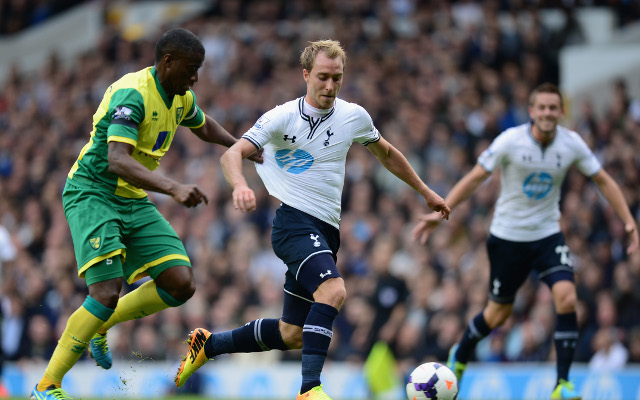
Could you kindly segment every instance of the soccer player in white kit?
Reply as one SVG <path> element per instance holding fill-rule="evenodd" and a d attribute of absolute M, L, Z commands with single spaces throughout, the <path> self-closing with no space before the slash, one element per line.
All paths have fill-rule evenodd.
<path fill-rule="evenodd" d="M 460 342 L 451 349 L 447 365 L 461 378 L 476 344 L 494 329 L 502 325 L 511 314 L 516 292 L 532 270 L 551 288 L 557 319 L 554 339 L 557 356 L 557 381 L 551 399 L 581 399 L 568 377 L 578 334 L 576 311 L 576 295 L 573 264 L 559 224 L 560 213 L 559 204 L 561 185 L 570 166 L 575 165 L 579 171 L 593 180 L 624 223 L 630 242 L 627 250 L 629 254 L 638 248 L 639 238 L 636 223 L 618 185 L 602 167 L 579 134 L 556 124 L 563 113 L 561 94 L 555 85 L 547 83 L 539 86 L 530 95 L 529 110 L 531 122 L 503 131 L 480 156 L 475 167 L 456 184 L 446 198 L 446 203 L 453 209 L 472 194 L 497 168 L 501 167 L 501 189 L 492 220 L 487 247 L 490 264 L 490 288 L 488 305 L 469 324 Z M 424 242 L 441 221 L 435 214 L 423 215 L 413 231 L 414 237 Z"/>
<path fill-rule="evenodd" d="M 448 218 L 449 209 L 445 202 L 420 179 L 403 155 L 380 135 L 368 113 L 360 106 L 337 98 L 343 79 L 346 54 L 337 41 L 325 40 L 310 43 L 300 57 L 307 89 L 306 96 L 288 102 L 265 113 L 236 145 L 223 154 L 221 162 L 226 179 L 233 189 L 234 207 L 246 213 L 256 209 L 256 198 L 242 174 L 242 160 L 262 148 L 264 164 L 255 166 L 270 194 L 282 201 L 273 222 L 272 243 L 275 252 L 288 266 L 285 276 L 283 316 L 279 319 L 258 319 L 232 331 L 213 334 L 202 328 L 195 329 L 190 336 L 189 354 L 180 366 L 176 381 L 179 387 L 206 361 L 218 354 L 296 349 L 302 349 L 302 384 L 297 399 L 316 400 L 330 400 L 322 388 L 320 377 L 331 339 L 333 322 L 346 296 L 345 284 L 336 267 L 336 255 L 340 244 L 339 227 L 346 158 L 350 147 L 355 141 L 367 147 L 385 167 L 423 196 L 428 206 L 443 218 Z"/>

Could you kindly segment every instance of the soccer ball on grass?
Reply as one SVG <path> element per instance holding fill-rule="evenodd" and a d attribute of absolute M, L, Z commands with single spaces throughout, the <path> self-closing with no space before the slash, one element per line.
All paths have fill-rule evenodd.
<path fill-rule="evenodd" d="M 423 399 L 438 400 L 456 400 L 458 392 L 458 384 L 456 376 L 449 368 L 442 364 L 433 362 L 429 362 L 419 366 L 410 374 L 406 389 L 407 395 L 409 400 L 419 400 Z"/>

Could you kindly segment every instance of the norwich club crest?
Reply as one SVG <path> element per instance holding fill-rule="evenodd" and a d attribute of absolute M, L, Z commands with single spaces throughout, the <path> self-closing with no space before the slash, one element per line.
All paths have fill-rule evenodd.
<path fill-rule="evenodd" d="M 89 239 L 90 245 L 93 249 L 99 249 L 101 245 L 101 237 L 96 237 Z"/>
<path fill-rule="evenodd" d="M 179 124 L 182 118 L 183 114 L 183 107 L 178 107 L 176 110 L 176 123 Z"/>

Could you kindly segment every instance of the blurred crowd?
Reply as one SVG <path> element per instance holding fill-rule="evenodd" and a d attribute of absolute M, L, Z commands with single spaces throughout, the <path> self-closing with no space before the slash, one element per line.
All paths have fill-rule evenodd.
<path fill-rule="evenodd" d="M 475 164 L 477 157 L 502 130 L 528 121 L 528 93 L 542 81 L 558 82 L 558 51 L 564 45 L 585 40 L 580 29 L 569 17 L 564 28 L 551 30 L 542 23 L 539 11 L 522 1 L 318 1 L 274 2 L 222 0 L 213 4 L 207 13 L 182 24 L 202 38 L 207 58 L 194 89 L 199 106 L 238 138 L 267 110 L 306 93 L 298 56 L 309 40 L 328 38 L 340 40 L 348 55 L 341 98 L 365 106 L 383 136 L 404 153 L 429 186 L 445 197 L 455 182 Z M 70 234 L 62 209 L 61 194 L 69 170 L 90 135 L 92 116 L 108 85 L 122 75 L 153 64 L 155 39 L 167 26 L 148 38 L 132 42 L 123 39 L 115 28 L 109 26 L 97 48 L 78 57 L 67 69 L 54 53 L 36 76 L 24 76 L 16 67 L 0 91 L 0 257 L 3 354 L 9 360 L 49 359 L 69 315 L 83 303 L 88 289 L 78 276 Z M 420 197 L 382 167 L 364 147 L 355 144 L 347 160 L 338 266 L 346 282 L 348 297 L 335 325 L 329 359 L 362 363 L 377 340 L 387 341 L 406 370 L 420 361 L 445 360 L 450 346 L 459 339 L 468 320 L 481 310 L 487 300 L 489 267 L 484 243 L 500 179 L 496 175 L 468 201 L 459 206 L 425 246 L 412 241 L 410 233 L 418 215 L 428 210 Z M 280 316 L 285 267 L 270 248 L 270 226 L 278 202 L 268 195 L 250 162 L 245 162 L 244 170 L 259 200 L 258 211 L 245 215 L 235 211 L 218 160 L 225 148 L 205 144 L 182 127 L 158 171 L 182 182 L 197 183 L 207 194 L 210 204 L 189 210 L 164 195 L 149 194 L 184 241 L 194 267 L 198 291 L 186 305 L 113 327 L 107 336 L 114 357 L 179 361 L 188 332 L 199 325 L 214 331 L 228 330 L 256 318 Z M 640 253 L 627 258 L 624 226 L 589 179 L 572 169 L 564 186 L 562 226 L 576 265 L 581 335 L 575 359 L 599 367 L 617 368 L 640 359 Z M 630 98 L 623 80 L 618 80 L 606 111 L 598 114 L 587 100 L 573 99 L 575 113 L 562 124 L 578 131 L 622 188 L 636 218 L 640 217 L 640 102 Z M 516 298 L 513 317 L 478 346 L 477 361 L 546 361 L 555 358 L 552 342 L 555 318 L 549 289 L 531 276 Z M 299 352 L 272 352 L 251 358 L 297 359 Z"/>
<path fill-rule="evenodd" d="M 3 35 L 10 36 L 22 32 L 29 28 L 37 25 L 60 13 L 61 13 L 78 4 L 88 1 L 89 0 L 0 0 L 0 38 Z"/>

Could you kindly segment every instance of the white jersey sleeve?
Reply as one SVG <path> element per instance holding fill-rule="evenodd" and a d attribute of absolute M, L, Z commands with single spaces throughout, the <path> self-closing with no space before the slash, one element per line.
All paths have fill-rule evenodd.
<path fill-rule="evenodd" d="M 584 141 L 580 136 L 580 135 L 575 132 L 567 130 L 567 134 L 572 138 L 573 150 L 576 156 L 574 164 L 580 171 L 583 174 L 588 177 L 591 177 L 597 173 L 602 168 L 600 163 Z"/>
<path fill-rule="evenodd" d="M 366 146 L 369 144 L 380 140 L 380 136 L 379 132 L 375 127 L 372 119 L 368 113 L 363 107 L 356 105 L 354 111 L 354 115 L 356 123 L 354 129 L 353 136 L 353 140 Z"/>
<path fill-rule="evenodd" d="M 484 170 L 490 173 L 494 172 L 496 168 L 500 166 L 505 159 L 505 155 L 509 154 L 509 144 L 508 134 L 504 132 L 495 139 L 487 149 L 482 152 L 477 161 Z"/>
<path fill-rule="evenodd" d="M 257 149 L 261 149 L 270 141 L 273 134 L 283 131 L 287 123 L 286 113 L 280 113 L 280 108 L 284 106 L 277 106 L 277 107 L 263 114 L 258 120 L 242 137 L 253 143 Z"/>

